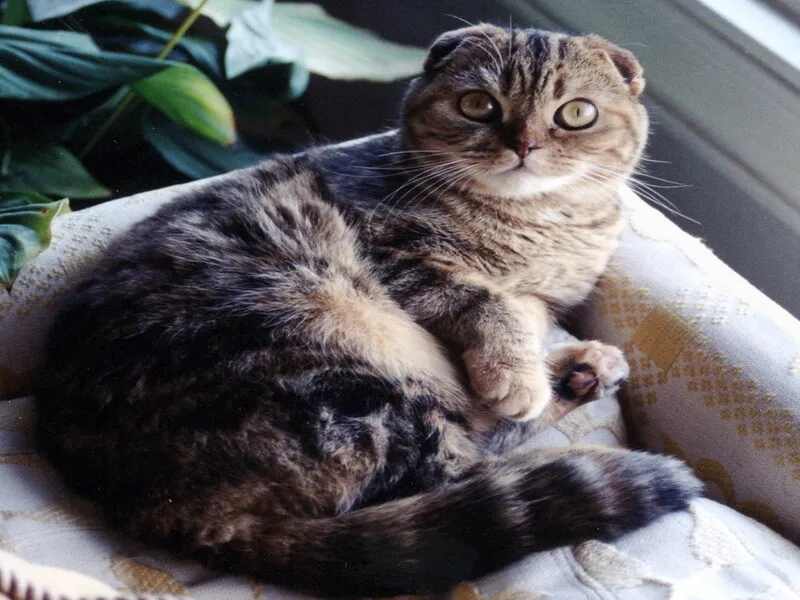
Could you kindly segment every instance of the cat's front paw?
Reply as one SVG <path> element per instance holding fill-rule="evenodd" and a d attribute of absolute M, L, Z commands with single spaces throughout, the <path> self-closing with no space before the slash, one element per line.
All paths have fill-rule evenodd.
<path fill-rule="evenodd" d="M 470 382 L 474 390 L 491 410 L 499 416 L 519 421 L 526 421 L 538 417 L 550 401 L 551 385 L 543 362 L 536 360 L 527 360 L 496 352 L 491 352 L 481 349 L 466 350 L 463 356 Z"/>
<path fill-rule="evenodd" d="M 596 341 L 587 341 L 568 344 L 557 348 L 548 356 L 557 392 L 563 399 L 585 401 L 594 399 L 604 392 L 614 391 L 629 375 L 629 366 L 621 350 L 616 347 Z"/>

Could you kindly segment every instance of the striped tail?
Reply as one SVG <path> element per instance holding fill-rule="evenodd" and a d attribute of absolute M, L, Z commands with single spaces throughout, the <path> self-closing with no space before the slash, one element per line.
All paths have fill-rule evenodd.
<path fill-rule="evenodd" d="M 328 518 L 263 522 L 242 531 L 212 553 L 212 562 L 241 570 L 271 582 L 328 596 L 380 596 L 443 593 L 459 582 L 480 577 L 535 552 L 592 539 L 611 540 L 647 524 L 671 512 L 685 509 L 689 501 L 701 492 L 701 484 L 681 461 L 641 452 L 575 449 L 556 452 L 548 463 L 531 464 L 536 455 L 515 454 L 479 463 L 457 480 L 434 491 Z"/>

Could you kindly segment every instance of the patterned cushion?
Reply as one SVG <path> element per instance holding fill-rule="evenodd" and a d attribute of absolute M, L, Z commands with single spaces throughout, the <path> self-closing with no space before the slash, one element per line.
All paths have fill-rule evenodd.
<path fill-rule="evenodd" d="M 624 194 L 629 220 L 613 269 L 582 316 L 582 335 L 601 339 L 624 349 L 631 365 L 631 378 L 623 394 L 633 441 L 653 450 L 673 454 L 687 461 L 707 484 L 707 495 L 759 520 L 796 541 L 800 541 L 800 323 L 715 257 L 709 249 L 629 192 Z"/>
<path fill-rule="evenodd" d="M 184 188 L 178 187 L 119 200 L 55 219 L 53 245 L 21 273 L 12 291 L 0 299 L 0 386 L 0 447 L 0 597 L 44 599 L 46 590 L 63 598 L 103 597 L 111 592 L 187 596 L 202 599 L 300 598 L 284 591 L 240 578 L 210 573 L 190 561 L 182 560 L 109 531 L 94 507 L 68 493 L 50 467 L 36 454 L 31 435 L 34 419 L 32 398 L 18 397 L 29 392 L 53 309 L 68 283 L 87 268 L 112 236 L 150 213 Z M 595 542 L 535 555 L 482 581 L 460 585 L 451 595 L 461 600 L 522 600 L 551 597 L 566 598 L 606 597 L 629 598 L 800 598 L 800 550 L 763 527 L 734 511 L 707 500 L 696 501 L 690 513 L 671 516 L 612 545 Z M 611 397 L 580 408 L 534 441 L 534 447 L 589 443 L 620 445 L 626 440 L 618 403 Z M 658 361 L 675 335 L 655 333 L 666 342 L 664 349 L 651 341 L 632 344 L 619 336 L 629 330 L 613 321 L 613 292 L 594 306 L 592 317 L 608 334 L 601 337 L 622 343 L 634 354 L 636 370 L 644 367 L 642 346 Z M 26 563 L 22 559 L 87 574 L 98 581 L 56 575 Z M 622 301 L 626 311 L 638 301 L 649 302 L 651 312 L 658 309 L 657 299 L 636 290 Z M 618 285 L 640 290 L 639 284 L 620 275 L 609 281 L 606 291 Z M 690 459 L 697 460 L 689 443 L 676 432 L 669 450 L 682 445 Z M 636 395 L 643 381 L 633 379 L 631 400 L 641 414 Z M 642 209 L 640 200 L 630 196 L 627 201 L 634 216 Z M 554 332 L 551 342 L 565 341 L 564 333 Z M 748 361 L 739 376 L 752 372 Z M 626 240 L 642 235 L 628 230 Z M 625 320 L 634 330 L 642 323 Z M 652 240 L 636 240 L 650 248 Z M 624 251 L 618 266 L 626 267 Z M 648 432 L 638 423 L 636 433 Z"/>

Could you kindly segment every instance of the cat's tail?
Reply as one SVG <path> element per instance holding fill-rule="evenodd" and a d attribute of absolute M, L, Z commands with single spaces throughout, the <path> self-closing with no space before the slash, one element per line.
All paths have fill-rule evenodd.
<path fill-rule="evenodd" d="M 229 567 L 236 566 L 269 581 L 302 588 L 327 596 L 380 596 L 444 592 L 456 583 L 475 578 L 502 567 L 530 553 L 592 539 L 611 540 L 671 512 L 686 509 L 688 501 L 700 492 L 701 485 L 684 464 L 674 459 L 639 452 L 575 449 L 560 452 L 543 464 L 531 464 L 532 455 L 512 455 L 479 463 L 457 480 L 434 491 L 329 518 L 258 523 L 215 550 L 215 557 Z"/>

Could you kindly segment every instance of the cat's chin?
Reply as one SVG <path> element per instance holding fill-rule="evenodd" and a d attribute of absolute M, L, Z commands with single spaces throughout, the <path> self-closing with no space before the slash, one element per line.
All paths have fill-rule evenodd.
<path fill-rule="evenodd" d="M 559 190 L 574 183 L 580 179 L 580 174 L 574 174 L 559 176 L 537 176 L 523 168 L 497 173 L 481 173 L 474 176 L 473 180 L 479 190 L 496 196 L 507 198 L 528 198 Z"/>

